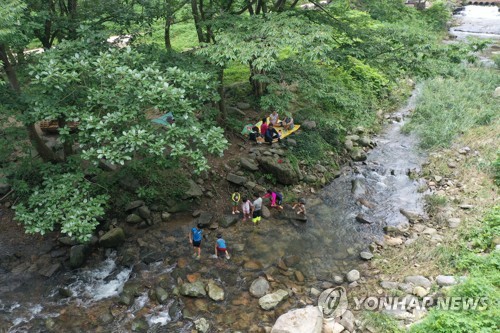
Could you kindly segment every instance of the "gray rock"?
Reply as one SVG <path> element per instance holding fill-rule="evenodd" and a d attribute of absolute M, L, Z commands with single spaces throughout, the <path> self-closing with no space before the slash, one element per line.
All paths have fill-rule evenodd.
<path fill-rule="evenodd" d="M 451 286 L 457 284 L 457 282 L 453 275 L 451 276 L 440 275 L 436 277 L 436 283 L 440 286 Z"/>
<path fill-rule="evenodd" d="M 210 325 L 208 321 L 204 318 L 200 318 L 194 321 L 194 322 L 196 329 L 198 332 L 199 333 L 205 333 L 209 331 Z"/>
<path fill-rule="evenodd" d="M 404 209 L 400 209 L 400 213 L 406 217 L 411 224 L 412 222 L 412 224 L 424 221 L 424 218 L 419 214 L 415 212 L 409 211 Z"/>
<path fill-rule="evenodd" d="M 278 182 L 284 185 L 292 185 L 297 183 L 300 179 L 298 171 L 294 168 L 288 159 L 284 158 L 277 159 L 273 157 L 264 156 L 262 157 L 258 157 L 257 159 L 261 168 L 266 172 L 270 173 L 275 177 Z"/>
<path fill-rule="evenodd" d="M 361 146 L 366 147 L 370 147 L 372 143 L 370 138 L 367 136 L 363 136 L 357 141 Z"/>
<path fill-rule="evenodd" d="M 155 297 L 158 302 L 162 304 L 163 304 L 167 303 L 169 295 L 167 291 L 164 289 L 160 287 L 156 287 L 158 288 L 155 288 Z"/>
<path fill-rule="evenodd" d="M 249 103 L 243 102 L 239 102 L 235 105 L 241 110 L 246 110 L 250 109 L 251 105 Z"/>
<path fill-rule="evenodd" d="M 61 264 L 58 262 L 52 264 L 42 268 L 39 272 L 41 275 L 49 278 L 58 270 L 61 268 Z M 80 264 L 79 268 L 81 266 Z M 85 257 L 84 260 L 85 262 Z M 70 263 L 71 265 L 71 262 Z"/>
<path fill-rule="evenodd" d="M 125 209 L 123 210 L 127 211 L 127 212 L 137 208 L 144 205 L 145 204 L 144 201 L 140 200 L 135 200 L 137 201 L 133 201 L 126 205 Z"/>
<path fill-rule="evenodd" d="M 3 180 L 0 180 L 0 196 L 6 195 L 11 189 L 11 185 L 7 183 L 4 183 Z"/>
<path fill-rule="evenodd" d="M 498 87 L 494 90 L 493 95 L 493 97 L 497 97 L 496 98 L 500 97 L 500 87 Z"/>
<path fill-rule="evenodd" d="M 250 191 L 252 191 L 257 185 L 256 183 L 252 181 L 248 181 L 244 186 Z"/>
<path fill-rule="evenodd" d="M 266 219 L 271 217 L 271 213 L 268 207 L 263 205 L 262 208 L 262 217 L 266 218 Z"/>
<path fill-rule="evenodd" d="M 413 290 L 413 294 L 421 298 L 427 295 L 428 295 L 429 292 L 424 288 L 420 286 L 415 286 Z"/>
<path fill-rule="evenodd" d="M 338 285 L 342 284 L 344 282 L 344 278 L 342 276 L 336 275 L 333 278 L 333 282 Z"/>
<path fill-rule="evenodd" d="M 254 162 L 256 161 L 253 161 L 247 158 L 243 157 L 240 160 L 241 167 L 246 170 L 253 171 L 258 171 L 259 168 L 257 163 Z"/>
<path fill-rule="evenodd" d="M 344 146 L 348 152 L 352 152 L 354 149 L 354 145 L 352 141 L 348 139 L 346 141 L 345 139 Z"/>
<path fill-rule="evenodd" d="M 229 173 L 227 176 L 226 180 L 237 185 L 243 185 L 247 182 L 247 178 L 243 176 L 239 176 L 233 173 Z"/>
<path fill-rule="evenodd" d="M 360 279 L 360 272 L 356 270 L 351 270 L 351 271 L 347 273 L 346 277 L 349 282 L 354 282 Z"/>
<path fill-rule="evenodd" d="M 125 234 L 122 228 L 114 228 L 109 231 L 102 236 L 99 240 L 100 247 L 101 246 L 107 248 L 115 248 L 121 245 L 125 240 Z"/>
<path fill-rule="evenodd" d="M 164 222 L 168 221 L 170 219 L 171 215 L 170 213 L 166 212 L 162 212 L 161 215 L 161 220 Z"/>
<path fill-rule="evenodd" d="M 224 228 L 227 228 L 237 223 L 239 217 L 238 215 L 226 214 L 219 220 L 219 225 Z"/>
<path fill-rule="evenodd" d="M 357 142 L 359 140 L 359 136 L 357 135 L 349 135 L 344 138 L 347 140 L 349 140 L 353 142 Z"/>
<path fill-rule="evenodd" d="M 131 224 L 135 224 L 139 223 L 143 221 L 141 217 L 135 214 L 131 214 L 127 216 L 126 221 L 127 223 Z"/>
<path fill-rule="evenodd" d="M 66 237 L 61 237 L 58 239 L 60 243 L 65 245 L 70 246 L 77 245 L 78 243 L 78 242 L 70 237 L 64 236 Z"/>
<path fill-rule="evenodd" d="M 201 212 L 200 216 L 196 219 L 196 223 L 195 224 L 203 226 L 207 226 L 211 224 L 213 218 L 213 214 L 208 212 Z"/>
<path fill-rule="evenodd" d="M 326 167 L 322 166 L 321 164 L 317 164 L 316 166 L 315 164 L 315 168 L 318 172 L 325 173 L 328 171 Z"/>
<path fill-rule="evenodd" d="M 150 219 L 151 217 L 151 212 L 147 206 L 142 206 L 137 209 L 137 214 L 138 212 L 139 216 L 145 220 Z"/>
<path fill-rule="evenodd" d="M 300 309 L 291 310 L 280 316 L 276 321 L 270 332 L 272 333 L 321 333 L 323 326 L 323 317 L 321 312 L 318 307 L 312 306 L 308 306 Z"/>
<path fill-rule="evenodd" d="M 280 289 L 275 292 L 264 296 L 259 299 L 259 305 L 262 309 L 266 310 L 270 310 L 275 308 L 279 303 L 288 298 L 289 295 L 287 291 L 282 289 Z"/>
<path fill-rule="evenodd" d="M 423 234 L 429 235 L 433 235 L 437 233 L 437 230 L 436 229 L 427 227 L 427 228 L 422 231 Z"/>
<path fill-rule="evenodd" d="M 208 295 L 212 300 L 217 301 L 223 301 L 224 299 L 224 290 L 212 281 L 209 281 L 207 287 Z"/>
<path fill-rule="evenodd" d="M 76 245 L 71 247 L 70 252 L 70 267 L 73 268 L 78 268 L 82 266 L 85 262 L 87 257 L 88 251 L 88 249 L 86 245 Z"/>
<path fill-rule="evenodd" d="M 257 298 L 263 297 L 263 296 L 267 294 L 270 289 L 270 285 L 268 281 L 264 278 L 262 277 L 258 277 L 260 278 L 255 279 L 250 286 L 249 291 L 251 295 Z"/>
<path fill-rule="evenodd" d="M 204 287 L 203 283 L 199 280 L 193 283 L 183 283 L 179 289 L 180 294 L 184 296 L 195 297 L 205 297 L 207 294 Z"/>
<path fill-rule="evenodd" d="M 367 155 L 366 154 L 362 149 L 355 147 L 350 153 L 351 159 L 354 161 L 364 161 L 367 159 Z"/>
<path fill-rule="evenodd" d="M 302 122 L 301 127 L 302 128 L 306 130 L 311 130 L 315 128 L 317 126 L 315 121 L 311 121 L 307 120 Z"/>
<path fill-rule="evenodd" d="M 309 183 L 314 183 L 318 181 L 318 178 L 316 176 L 308 174 L 307 173 L 304 177 L 304 182 Z"/>
<path fill-rule="evenodd" d="M 184 197 L 187 198 L 194 198 L 201 197 L 203 194 L 203 192 L 200 186 L 195 182 L 191 179 L 188 180 L 189 184 L 189 189 L 184 193 Z"/>
<path fill-rule="evenodd" d="M 297 144 L 296 140 L 295 140 L 291 138 L 287 138 L 286 141 L 287 145 L 292 146 L 296 146 Z"/>
<path fill-rule="evenodd" d="M 413 292 L 413 288 L 414 288 L 413 284 L 409 283 L 399 283 L 398 285 L 398 289 L 408 294 L 411 294 Z"/>
<path fill-rule="evenodd" d="M 342 315 L 339 322 L 346 330 L 350 332 L 354 332 L 355 324 L 355 318 L 351 311 L 350 310 L 346 310 Z"/>
<path fill-rule="evenodd" d="M 388 281 L 381 281 L 380 284 L 381 287 L 385 289 L 391 290 L 392 289 L 398 289 L 398 285 L 400 285 L 396 282 Z"/>
<path fill-rule="evenodd" d="M 430 288 L 431 286 L 431 281 L 423 276 L 419 275 L 420 276 L 409 276 L 405 277 L 404 282 L 413 284 L 416 286 L 420 286 L 426 288 Z"/>
<path fill-rule="evenodd" d="M 355 220 L 361 223 L 372 224 L 373 222 L 373 221 L 364 215 L 360 213 L 360 214 L 357 215 L 355 219 L 357 219 Z"/>
<path fill-rule="evenodd" d="M 364 251 L 360 253 L 360 257 L 365 260 L 371 260 L 373 258 L 373 254 L 369 252 L 365 251 Z"/>

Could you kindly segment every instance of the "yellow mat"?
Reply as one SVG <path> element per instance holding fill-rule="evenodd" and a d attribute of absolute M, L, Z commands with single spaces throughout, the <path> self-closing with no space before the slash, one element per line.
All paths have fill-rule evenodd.
<path fill-rule="evenodd" d="M 300 125 L 294 124 L 294 126 L 292 129 L 288 130 L 284 130 L 283 127 L 282 127 L 278 125 L 274 126 L 280 135 L 280 139 L 286 138 L 288 136 L 296 131 L 300 128 Z M 259 130 L 262 123 L 262 121 L 260 121 L 254 125 L 259 128 Z M 277 124 L 279 124 L 281 120 L 278 120 Z M 268 122 L 269 124 L 269 118 L 267 118 Z"/>

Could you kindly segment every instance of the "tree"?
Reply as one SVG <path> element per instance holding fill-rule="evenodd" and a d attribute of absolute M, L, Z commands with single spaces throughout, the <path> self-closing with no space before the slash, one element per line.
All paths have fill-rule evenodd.
<path fill-rule="evenodd" d="M 218 19 L 218 23 L 213 27 L 216 34 L 216 42 L 201 49 L 199 53 L 207 57 L 217 66 L 223 68 L 232 62 L 249 65 L 251 74 L 250 79 L 254 93 L 258 97 L 263 96 L 266 86 L 269 82 L 266 74 L 275 68 L 283 53 L 291 54 L 298 62 L 326 60 L 325 55 L 339 44 L 335 42 L 333 29 L 317 24 L 310 20 L 306 16 L 291 12 L 271 13 L 265 15 L 239 16 L 227 15 Z"/>
<path fill-rule="evenodd" d="M 208 122 L 199 122 L 197 113 L 208 103 L 219 98 L 210 73 L 190 72 L 173 67 L 164 67 L 142 54 L 129 48 L 123 49 L 113 48 L 92 53 L 85 42 L 75 41 L 60 43 L 57 48 L 44 53 L 37 63 L 31 66 L 32 81 L 26 93 L 29 107 L 25 116 L 32 122 L 48 119 L 58 119 L 63 126 L 59 130 L 59 137 L 64 144 L 64 160 L 86 160 L 96 165 L 101 161 L 121 165 L 138 157 L 156 156 L 160 159 L 164 156 L 190 164 L 196 173 L 208 169 L 207 154 L 221 155 L 228 144 L 221 129 Z M 89 182 L 85 179 L 81 165 L 77 163 L 64 168 L 65 176 L 46 175 L 44 184 L 35 190 L 26 204 L 16 206 L 16 219 L 26 224 L 28 232 L 45 232 L 61 224 L 61 232 L 71 235 L 82 241 L 87 240 L 96 223 L 95 217 L 102 213 L 107 197 L 89 190 Z M 173 112 L 176 122 L 166 128 L 159 128 L 151 122 L 151 112 L 159 115 L 169 111 Z M 71 121 L 78 123 L 78 131 L 73 134 L 67 124 Z M 53 206 L 58 201 L 63 212 L 54 212 Z"/>

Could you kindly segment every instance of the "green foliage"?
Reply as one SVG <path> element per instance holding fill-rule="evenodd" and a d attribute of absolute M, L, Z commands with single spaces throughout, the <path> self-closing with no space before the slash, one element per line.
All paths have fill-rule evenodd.
<path fill-rule="evenodd" d="M 495 161 L 493 163 L 494 181 L 497 186 L 500 186 L 500 151 L 497 152 L 497 157 Z"/>
<path fill-rule="evenodd" d="M 79 131 L 76 138 L 71 135 L 67 126 L 59 131 L 63 140 L 77 140 L 82 148 L 82 158 L 95 162 L 105 158 L 109 163 L 122 164 L 132 159 L 136 152 L 158 156 L 162 156 L 166 150 L 173 159 L 186 158 L 198 172 L 207 169 L 208 165 L 204 153 L 221 155 L 227 144 L 221 129 L 211 124 L 201 124 L 195 114 L 197 108 L 203 107 L 204 103 L 218 99 L 215 82 L 207 83 L 211 76 L 204 73 L 188 72 L 175 67 L 163 68 L 154 63 L 147 62 L 143 55 L 128 48 L 123 50 L 111 49 L 96 55 L 84 50 L 78 51 L 73 43 L 66 48 L 61 44 L 56 51 L 47 52 L 40 61 L 32 69 L 33 79 L 30 88 L 30 107 L 27 117 L 30 122 L 46 119 L 63 119 L 79 122 Z M 145 117 L 148 108 L 162 113 L 173 110 L 177 122 L 166 130 L 159 130 Z"/>
<path fill-rule="evenodd" d="M 454 250 L 450 252 L 448 260 L 460 271 L 467 271 L 468 273 L 464 281 L 452 288 L 448 294 L 449 296 L 470 298 L 476 300 L 483 299 L 482 303 L 476 308 L 454 310 L 433 308 L 425 319 L 417 325 L 412 326 L 411 333 L 436 332 L 440 333 L 469 332 L 498 332 L 500 309 L 498 302 L 500 298 L 500 252 L 493 249 L 493 239 L 499 235 L 500 229 L 500 207 L 495 207 L 485 218 L 482 224 L 476 227 L 466 229 L 461 242 Z M 492 250 L 488 253 L 481 252 Z"/>
<path fill-rule="evenodd" d="M 297 159 L 304 160 L 310 164 L 312 164 L 324 158 L 326 151 L 331 150 L 331 146 L 327 143 L 324 140 L 319 133 L 315 131 L 301 133 L 297 138 L 297 145 L 294 147 L 293 152 Z"/>
<path fill-rule="evenodd" d="M 36 187 L 34 191 L 25 204 L 23 202 L 15 207 L 16 215 L 16 219 L 24 224 L 27 233 L 37 233 L 44 234 L 49 231 L 53 231 L 56 227 L 60 227 L 61 232 L 82 242 L 88 241 L 91 237 L 93 231 L 98 224 L 96 218 L 104 215 L 104 209 L 108 196 L 106 195 L 92 195 L 91 183 L 87 181 L 82 173 L 65 173 L 58 176 L 54 175 L 50 178 L 44 180 L 42 186 Z"/>
<path fill-rule="evenodd" d="M 392 317 L 390 315 L 378 312 L 370 312 L 366 311 L 362 313 L 362 316 L 365 324 L 373 328 L 378 332 L 391 333 L 400 333 L 405 332 L 398 326 L 398 322 Z"/>
<path fill-rule="evenodd" d="M 430 79 L 425 84 L 412 119 L 405 127 L 404 131 L 414 131 L 421 136 L 421 147 L 426 148 L 447 146 L 458 135 L 467 130 L 476 126 L 486 125 L 494 122 L 499 117 L 497 101 L 491 98 L 492 91 L 500 84 L 500 76 L 496 72 L 481 68 L 467 68 L 455 77 Z"/>
<path fill-rule="evenodd" d="M 127 179 L 130 177 L 139 181 L 140 187 L 136 193 L 138 197 L 142 199 L 148 204 L 158 204 L 165 205 L 172 200 L 181 199 L 182 195 L 189 189 L 189 185 L 187 175 L 180 170 L 176 164 L 172 164 L 169 160 L 150 159 L 135 161 L 127 165 L 124 169 L 120 171 L 118 178 Z"/>
<path fill-rule="evenodd" d="M 445 206 L 447 202 L 447 198 L 445 196 L 435 195 L 437 194 L 433 194 L 431 195 L 427 195 L 424 197 L 426 205 L 426 211 L 427 211 L 432 215 L 433 215 L 439 211 L 439 209 Z"/>

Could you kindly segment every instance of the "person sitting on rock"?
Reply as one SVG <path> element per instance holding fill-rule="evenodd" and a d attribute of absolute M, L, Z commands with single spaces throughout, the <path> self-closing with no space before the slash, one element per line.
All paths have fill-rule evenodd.
<path fill-rule="evenodd" d="M 302 214 L 305 215 L 306 213 L 305 203 L 305 199 L 304 198 L 300 198 L 298 203 L 297 203 L 291 208 L 295 210 L 297 208 L 296 214 L 298 215 Z"/>
<path fill-rule="evenodd" d="M 291 115 L 287 115 L 284 120 L 280 122 L 281 126 L 285 129 L 283 130 L 290 130 L 294 128 L 294 121 Z"/>
<path fill-rule="evenodd" d="M 215 255 L 219 258 L 225 258 L 230 259 L 230 257 L 229 253 L 227 249 L 225 240 L 223 239 L 221 233 L 217 234 L 217 240 L 215 246 Z"/>
<path fill-rule="evenodd" d="M 271 198 L 271 207 L 276 207 L 281 210 L 283 209 L 282 205 L 283 199 L 283 195 L 279 192 L 275 192 L 271 190 L 267 190 L 267 193 L 261 198 Z"/>
<path fill-rule="evenodd" d="M 265 137 L 264 135 L 265 142 L 269 143 L 273 143 L 273 140 L 277 139 L 279 143 L 280 141 L 280 135 L 275 129 L 273 124 L 269 124 L 267 131 L 265 133 Z"/>
<path fill-rule="evenodd" d="M 255 127 L 252 127 L 252 132 L 249 133 L 249 140 L 258 143 L 262 143 L 264 140 L 262 136 L 258 127 L 257 126 L 253 126 Z"/>
<path fill-rule="evenodd" d="M 268 128 L 267 119 L 265 116 L 262 120 L 262 123 L 260 127 L 260 132 L 261 136 L 264 136 Z"/>
<path fill-rule="evenodd" d="M 278 120 L 279 118 L 279 116 L 276 110 L 273 110 L 269 117 L 270 123 L 271 124 L 274 126 L 279 126 Z"/>

